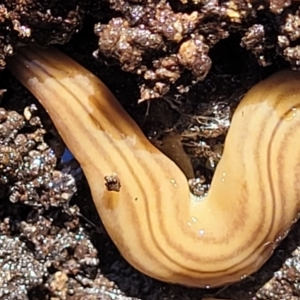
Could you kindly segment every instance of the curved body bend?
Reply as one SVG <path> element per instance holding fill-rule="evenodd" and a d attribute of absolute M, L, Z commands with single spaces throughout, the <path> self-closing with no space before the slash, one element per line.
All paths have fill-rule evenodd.
<path fill-rule="evenodd" d="M 234 113 L 232 124 L 227 136 L 223 156 L 217 167 L 208 196 L 200 200 L 190 194 L 187 180 L 179 168 L 148 141 L 140 129 L 102 82 L 88 71 L 68 57 L 54 49 L 47 50 L 23 48 L 9 63 L 9 69 L 36 97 L 46 109 L 63 139 L 80 164 L 89 183 L 94 202 L 108 233 L 126 260 L 140 271 L 159 280 L 197 287 L 219 286 L 237 281 L 259 269 L 270 256 L 277 245 L 285 236 L 298 217 L 300 206 L 300 74 L 289 71 L 282 71 L 259 83 L 248 92 Z M 105 184 L 105 177 L 116 173 L 121 185 L 120 191 L 109 191 Z"/>

